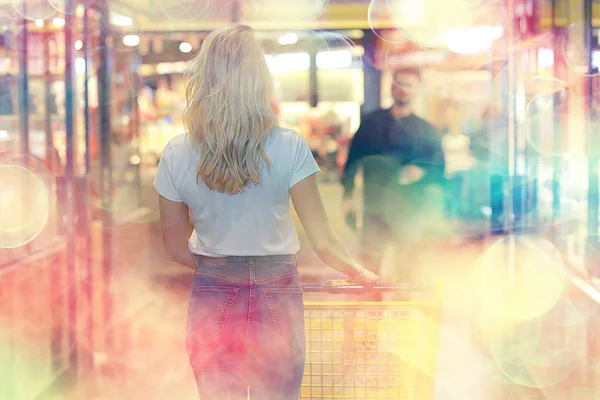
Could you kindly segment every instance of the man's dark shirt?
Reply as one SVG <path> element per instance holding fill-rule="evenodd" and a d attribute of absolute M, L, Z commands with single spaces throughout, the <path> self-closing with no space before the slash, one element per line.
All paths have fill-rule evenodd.
<path fill-rule="evenodd" d="M 438 182 L 443 176 L 444 165 L 440 141 L 435 128 L 429 123 L 413 114 L 395 121 L 389 109 L 376 111 L 365 117 L 352 140 L 342 182 L 344 187 L 344 193 L 347 197 L 354 188 L 355 177 L 359 167 L 363 166 L 365 209 L 375 212 L 380 212 L 386 195 L 390 189 L 404 189 L 399 184 L 399 176 L 401 168 L 408 165 L 415 165 L 425 170 L 425 177 L 420 181 L 408 187 L 419 190 L 430 184 Z"/>

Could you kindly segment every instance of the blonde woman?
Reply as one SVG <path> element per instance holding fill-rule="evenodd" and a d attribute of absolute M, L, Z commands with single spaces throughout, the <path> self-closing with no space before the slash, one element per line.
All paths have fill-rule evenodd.
<path fill-rule="evenodd" d="M 267 68 L 263 52 L 250 26 L 234 25 L 218 29 L 209 34 L 190 66 L 187 89 L 187 107 L 183 116 L 187 134 L 176 137 L 165 147 L 154 183 L 158 191 L 164 247 L 169 259 L 195 270 L 188 309 L 187 342 L 188 355 L 202 400 L 247 399 L 248 390 L 253 400 L 292 400 L 298 398 L 303 374 L 305 345 L 304 338 L 303 296 L 295 255 L 299 248 L 299 241 L 291 218 L 290 197 L 315 251 L 325 263 L 345 274 L 354 282 L 375 283 L 379 278 L 355 262 L 330 228 L 317 185 L 316 174 L 320 171 L 305 141 L 295 132 L 279 128 L 269 102 L 273 88 L 273 80 Z M 188 239 L 188 220 L 190 213 L 195 230 Z"/>

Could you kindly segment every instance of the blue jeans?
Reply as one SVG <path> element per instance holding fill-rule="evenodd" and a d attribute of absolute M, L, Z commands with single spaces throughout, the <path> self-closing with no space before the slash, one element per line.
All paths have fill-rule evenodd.
<path fill-rule="evenodd" d="M 194 373 L 201 399 L 236 400 L 246 400 L 248 389 L 252 400 L 294 400 L 299 398 L 305 360 L 305 345 L 303 295 L 295 256 L 234 257 L 214 258 L 198 256 L 189 300 L 186 342 L 190 363 Z"/>

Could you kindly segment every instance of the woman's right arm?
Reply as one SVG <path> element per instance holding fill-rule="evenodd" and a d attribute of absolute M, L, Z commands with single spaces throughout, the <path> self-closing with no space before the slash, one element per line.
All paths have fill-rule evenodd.
<path fill-rule="evenodd" d="M 316 175 L 311 175 L 294 185 L 290 190 L 291 197 L 298 216 L 307 234 L 313 249 L 322 261 L 327 265 L 348 276 L 350 280 L 362 283 L 375 283 L 380 279 L 377 275 L 363 268 L 352 257 L 341 241 L 331 228 L 319 190 Z"/>

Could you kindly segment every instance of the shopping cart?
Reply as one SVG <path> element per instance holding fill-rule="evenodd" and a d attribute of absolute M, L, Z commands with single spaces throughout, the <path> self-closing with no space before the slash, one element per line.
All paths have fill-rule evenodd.
<path fill-rule="evenodd" d="M 432 400 L 433 396 L 439 342 L 440 320 L 440 303 L 437 285 L 410 286 L 406 285 L 365 287 L 347 284 L 329 283 L 315 286 L 304 286 L 305 293 L 314 292 L 340 296 L 340 302 L 305 301 L 306 345 L 306 364 L 300 399 L 379 399 Z M 427 298 L 422 300 L 378 302 L 360 301 L 365 295 L 384 292 L 419 292 Z"/>

